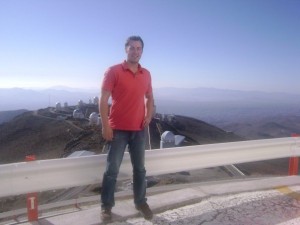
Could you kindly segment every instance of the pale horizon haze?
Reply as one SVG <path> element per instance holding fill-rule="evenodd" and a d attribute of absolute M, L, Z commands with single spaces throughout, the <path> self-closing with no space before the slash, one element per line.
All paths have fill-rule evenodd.
<path fill-rule="evenodd" d="M 145 43 L 143 55 L 140 63 L 152 73 L 153 88 L 168 87 L 195 88 L 200 87 L 253 91 L 282 92 L 300 94 L 300 0 L 294 0 L 187 0 L 155 0 L 151 1 L 141 0 L 120 1 L 114 0 L 12 0 L 0 0 L 0 88 L 48 88 L 54 86 L 64 86 L 87 89 L 99 89 L 104 73 L 109 66 L 122 62 L 126 57 L 124 47 L 125 40 L 131 35 L 140 35 Z"/>

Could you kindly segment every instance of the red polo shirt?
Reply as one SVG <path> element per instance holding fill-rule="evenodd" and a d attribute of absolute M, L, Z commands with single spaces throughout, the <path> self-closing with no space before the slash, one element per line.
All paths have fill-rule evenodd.
<path fill-rule="evenodd" d="M 143 128 L 142 124 L 145 116 L 145 95 L 152 92 L 151 76 L 149 71 L 139 65 L 137 73 L 135 75 L 128 67 L 126 61 L 122 63 L 111 67 L 105 73 L 102 85 L 102 89 L 106 90 L 111 92 L 112 100 L 112 105 L 110 110 L 109 121 L 110 125 L 113 129 L 124 130 L 142 130 Z"/>

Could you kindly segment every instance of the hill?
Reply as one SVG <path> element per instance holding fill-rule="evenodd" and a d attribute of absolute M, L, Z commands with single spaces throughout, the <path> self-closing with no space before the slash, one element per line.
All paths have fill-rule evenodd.
<path fill-rule="evenodd" d="M 233 123 L 223 124 L 219 124 L 220 127 L 225 130 L 234 132 L 236 134 L 249 140 L 254 139 L 278 138 L 283 137 L 289 137 L 293 134 L 300 134 L 300 116 L 294 115 L 279 115 L 277 116 L 272 116 L 263 118 L 253 119 L 249 119 L 246 121 L 241 121 Z"/>
<path fill-rule="evenodd" d="M 0 111 L 0 124 L 5 123 L 3 122 L 7 122 L 9 121 L 18 115 L 23 113 L 29 110 L 24 109 L 21 109 L 19 110 L 4 111 Z"/>
<path fill-rule="evenodd" d="M 89 120 L 87 119 L 91 112 L 98 112 L 98 106 L 91 104 L 84 104 L 81 109 L 85 114 L 85 118 L 81 119 L 74 119 L 72 114 L 75 107 L 68 107 L 58 111 L 53 108 L 40 109 L 36 111 L 28 111 L 16 117 L 9 122 L 0 125 L 0 164 L 24 161 L 26 155 L 34 154 L 39 159 L 48 159 L 64 157 L 77 150 L 88 150 L 93 151 L 98 154 L 102 153 L 104 142 L 101 136 L 101 130 L 100 126 L 93 126 L 89 124 Z M 196 119 L 183 116 L 171 115 L 166 119 L 154 118 L 149 126 L 151 145 L 152 150 L 160 148 L 160 140 L 161 134 L 165 131 L 171 131 L 176 135 L 180 135 L 187 136 L 183 145 L 192 145 L 212 143 L 236 141 L 243 139 L 232 133 L 228 133 L 221 129 Z"/>

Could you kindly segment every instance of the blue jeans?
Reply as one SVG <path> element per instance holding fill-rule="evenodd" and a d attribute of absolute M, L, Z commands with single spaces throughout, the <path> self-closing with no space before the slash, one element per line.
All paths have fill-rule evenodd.
<path fill-rule="evenodd" d="M 123 159 L 124 154 L 126 146 L 128 145 L 129 152 L 133 169 L 133 185 L 134 201 L 135 205 L 139 205 L 143 204 L 148 200 L 145 198 L 146 192 L 146 183 L 145 178 L 146 174 L 145 165 L 145 131 L 128 131 L 114 130 L 114 134 L 113 139 L 108 145 L 108 150 L 106 170 L 104 173 L 103 177 L 101 195 L 101 208 L 111 208 L 115 205 L 114 196 L 116 182 L 119 171 L 120 166 Z"/>

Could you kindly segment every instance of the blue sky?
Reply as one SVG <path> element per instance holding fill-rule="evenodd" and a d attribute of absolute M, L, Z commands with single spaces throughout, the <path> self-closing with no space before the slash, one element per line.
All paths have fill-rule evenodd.
<path fill-rule="evenodd" d="M 127 37 L 134 34 L 140 35 L 144 40 L 145 46 L 141 64 L 151 71 L 154 88 L 163 87 L 208 87 L 241 90 L 252 90 L 300 93 L 300 0 L 152 0 L 42 0 L 0 0 L 0 88 L 21 87 L 44 88 L 59 85 L 81 88 L 98 89 L 105 71 L 107 67 L 122 62 L 125 58 L 124 43 Z"/>

